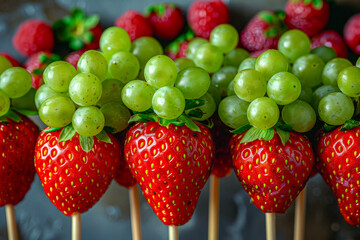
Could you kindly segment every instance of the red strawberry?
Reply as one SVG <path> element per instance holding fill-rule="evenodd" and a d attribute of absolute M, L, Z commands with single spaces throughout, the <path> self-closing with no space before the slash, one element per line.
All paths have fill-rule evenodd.
<path fill-rule="evenodd" d="M 89 30 L 92 35 L 93 36 L 91 41 L 87 41 L 81 50 L 85 51 L 88 50 L 95 50 L 99 49 L 99 46 L 100 38 L 104 30 L 100 24 L 98 24 L 91 28 Z"/>
<path fill-rule="evenodd" d="M 196 132 L 185 126 L 179 127 L 171 124 L 167 127 L 159 125 L 157 122 L 149 122 L 145 123 L 137 123 L 127 132 L 125 147 L 124 151 L 126 160 L 129 165 L 131 171 L 141 188 L 146 199 L 156 214 L 163 223 L 167 225 L 182 225 L 189 221 L 192 216 L 196 206 L 201 190 L 205 184 L 210 174 L 212 163 L 213 149 L 213 145 L 209 130 L 205 127 L 199 124 L 200 132 Z"/>
<path fill-rule="evenodd" d="M 360 197 L 358 193 L 360 192 L 360 164 L 359 160 L 360 154 L 360 147 L 358 143 L 358 139 L 360 134 L 360 127 L 356 127 L 342 132 L 340 127 L 330 133 L 325 133 L 321 136 L 317 150 L 318 156 L 318 162 L 317 166 L 324 180 L 332 190 L 336 197 L 339 205 L 340 211 L 346 221 L 352 225 L 360 225 L 360 204 L 359 206 Z"/>
<path fill-rule="evenodd" d="M 80 145 L 79 135 L 77 133 L 69 140 L 59 142 L 60 129 L 52 132 L 41 132 L 37 142 L 35 154 L 35 163 L 36 169 L 46 194 L 54 205 L 66 216 L 70 216 L 74 213 L 83 213 L 93 206 L 101 197 L 107 189 L 113 178 L 115 171 L 119 166 L 119 159 L 120 149 L 118 141 L 112 136 L 108 135 L 112 143 L 103 142 L 94 137 L 94 144 L 89 152 L 85 152 Z"/>
<path fill-rule="evenodd" d="M 150 6 L 148 10 L 149 15 L 148 18 L 151 24 L 154 29 L 155 33 L 159 38 L 168 39 L 172 39 L 179 35 L 185 23 L 185 20 L 182 12 L 180 8 L 173 4 L 166 3 L 164 4 L 158 4 Z"/>
<path fill-rule="evenodd" d="M 25 56 L 29 56 L 36 53 L 40 51 L 52 51 L 54 44 L 54 34 L 52 28 L 45 22 L 41 20 L 35 19 L 31 19 L 22 23 L 17 30 L 13 38 L 13 45 L 16 50 L 20 53 Z"/>
<path fill-rule="evenodd" d="M 259 12 L 254 18 L 253 17 L 243 30 L 240 35 L 240 39 L 242 46 L 250 51 L 257 51 L 265 49 L 272 49 L 277 48 L 277 44 L 281 34 L 287 29 L 283 21 L 284 13 L 280 11 L 276 12 L 270 11 L 263 11 Z"/>
<path fill-rule="evenodd" d="M 347 44 L 356 54 L 360 54 L 360 14 L 355 14 L 357 15 L 352 16 L 347 22 L 344 28 L 344 37 Z"/>
<path fill-rule="evenodd" d="M 255 57 L 255 58 L 259 57 L 262 53 L 268 50 L 269 49 L 265 49 L 256 51 L 250 53 L 250 57 Z"/>
<path fill-rule="evenodd" d="M 270 141 L 260 140 L 256 140 L 249 143 L 241 143 L 242 138 L 244 137 L 245 133 L 234 135 L 230 145 L 234 169 L 237 177 L 255 205 L 264 212 L 284 213 L 290 206 L 304 187 L 310 175 L 314 162 L 314 157 L 310 143 L 306 137 L 290 131 L 290 137 L 284 146 L 277 132 L 275 132 L 274 136 Z"/>
<path fill-rule="evenodd" d="M 190 42 L 185 40 L 175 44 L 170 44 L 166 50 L 165 50 L 167 57 L 168 55 L 171 59 L 175 60 L 178 58 L 185 58 L 186 56 L 187 47 L 189 43 Z"/>
<path fill-rule="evenodd" d="M 15 205 L 21 201 L 30 188 L 34 178 L 35 170 L 33 163 L 34 150 L 38 133 L 38 128 L 34 123 L 24 116 L 19 116 L 18 122 L 11 119 L 2 117 L 0 120 L 0 177 L 0 207 L 9 204 Z"/>
<path fill-rule="evenodd" d="M 137 38 L 147 36 L 152 37 L 154 33 L 150 21 L 141 14 L 138 12 L 134 10 L 127 10 L 123 15 L 116 19 L 115 26 L 123 28 L 129 35 L 132 41 L 136 40 Z"/>
<path fill-rule="evenodd" d="M 32 76 L 32 87 L 36 89 L 38 89 L 43 83 L 43 73 L 45 69 L 51 62 L 55 61 L 60 60 L 60 57 L 56 54 L 55 54 L 48 52 L 39 52 L 26 59 L 28 60 L 24 63 L 24 67 Z"/>
<path fill-rule="evenodd" d="M 227 6 L 223 1 L 219 0 L 211 0 L 209 1 L 194 1 L 190 6 L 187 14 L 188 22 L 191 28 L 194 32 L 196 36 L 208 39 L 212 30 L 218 25 L 229 22 L 230 15 L 229 10 Z"/>
<path fill-rule="evenodd" d="M 308 36 L 312 36 L 318 33 L 324 29 L 327 24 L 329 20 L 330 15 L 330 11 L 329 4 L 324 0 L 289 0 L 285 7 L 285 11 L 286 15 L 285 18 L 285 22 L 290 29 L 299 29 L 306 33 Z"/>
<path fill-rule="evenodd" d="M 333 30 L 326 30 L 312 37 L 311 42 L 311 48 L 313 49 L 320 46 L 325 46 L 333 48 L 339 58 L 347 58 L 348 54 L 348 52 L 344 41 L 341 35 L 335 31 Z"/>
<path fill-rule="evenodd" d="M 77 64 L 79 59 L 81 56 L 85 51 L 86 50 L 79 50 L 77 51 L 72 52 L 65 58 L 65 62 L 66 61 L 70 63 L 76 68 L 77 68 Z"/>
<path fill-rule="evenodd" d="M 13 57 L 6 52 L 0 52 L 0 56 L 1 55 L 8 59 L 11 63 L 13 67 L 20 67 L 20 63 Z"/>

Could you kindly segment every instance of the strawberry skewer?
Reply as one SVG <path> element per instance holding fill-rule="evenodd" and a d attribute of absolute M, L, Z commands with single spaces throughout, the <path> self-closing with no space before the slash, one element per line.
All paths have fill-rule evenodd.
<path fill-rule="evenodd" d="M 7 226 L 8 236 L 9 240 L 18 240 L 17 227 L 15 216 L 14 206 L 12 204 L 8 204 L 6 205 L 5 206 L 6 216 Z"/>
<path fill-rule="evenodd" d="M 74 213 L 72 216 L 72 240 L 80 240 L 81 238 L 81 214 L 79 213 Z"/>
<path fill-rule="evenodd" d="M 219 235 L 219 194 L 220 190 L 219 183 L 219 178 L 213 174 L 210 176 L 210 180 L 209 201 L 209 213 L 208 234 L 208 239 L 211 240 L 217 240 Z"/>
<path fill-rule="evenodd" d="M 304 240 L 305 234 L 305 223 L 306 203 L 306 185 L 304 188 L 298 196 L 296 200 L 295 201 L 295 214 L 294 233 L 294 240 Z"/>
<path fill-rule="evenodd" d="M 133 240 L 141 240 L 142 238 L 141 229 L 140 210 L 139 198 L 138 194 L 137 185 L 135 184 L 129 188 L 130 211 L 131 217 L 132 237 Z"/>
<path fill-rule="evenodd" d="M 276 240 L 276 217 L 275 213 L 267 213 L 265 214 L 266 220 L 266 239 L 269 240 Z"/>

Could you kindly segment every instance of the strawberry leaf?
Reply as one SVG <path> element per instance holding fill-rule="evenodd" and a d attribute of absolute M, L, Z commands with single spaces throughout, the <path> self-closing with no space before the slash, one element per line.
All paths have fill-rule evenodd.
<path fill-rule="evenodd" d="M 290 132 L 293 131 L 292 126 L 288 124 L 286 124 L 281 120 L 277 122 L 275 126 L 276 127 L 282 130 Z"/>
<path fill-rule="evenodd" d="M 251 128 L 251 125 L 250 124 L 246 124 L 234 130 L 230 131 L 232 133 L 239 134 L 243 133 Z"/>
<path fill-rule="evenodd" d="M 99 140 L 103 142 L 110 143 L 112 144 L 112 142 L 110 138 L 107 133 L 103 130 L 98 134 L 96 136 Z"/>
<path fill-rule="evenodd" d="M 152 114 L 145 114 L 139 113 L 134 115 L 129 119 L 128 123 L 135 122 L 147 122 L 152 121 L 156 122 L 158 121 L 158 117 L 156 115 Z"/>
<path fill-rule="evenodd" d="M 191 118 L 201 118 L 204 114 L 204 112 L 200 109 L 196 108 L 198 109 L 193 109 L 189 111 L 186 115 Z"/>
<path fill-rule="evenodd" d="M 350 120 L 346 121 L 344 125 L 338 130 L 342 131 L 346 131 L 354 128 L 360 126 L 360 122 L 355 120 Z"/>
<path fill-rule="evenodd" d="M 320 10 L 323 6 L 323 0 L 312 0 L 313 6 L 315 9 Z"/>
<path fill-rule="evenodd" d="M 71 49 L 75 50 L 79 50 L 84 46 L 84 42 L 81 39 L 77 38 L 71 38 L 69 45 Z"/>
<path fill-rule="evenodd" d="M 206 119 L 206 120 L 199 122 L 201 121 L 197 121 L 198 123 L 204 126 L 205 126 L 210 129 L 214 127 L 214 123 L 212 119 L 210 118 L 211 119 Z"/>
<path fill-rule="evenodd" d="M 62 127 L 56 128 L 52 128 L 51 126 L 51 128 L 43 130 L 43 132 L 48 133 L 60 130 L 61 128 L 62 130 Z"/>
<path fill-rule="evenodd" d="M 80 135 L 79 137 L 80 139 L 80 145 L 83 151 L 86 151 L 84 152 L 89 153 L 93 147 L 94 143 L 94 137 L 88 137 Z"/>
<path fill-rule="evenodd" d="M 273 13 L 269 11 L 263 11 L 259 13 L 258 12 L 258 17 L 263 20 L 268 24 L 270 25 L 274 23 L 276 21 L 275 17 Z"/>
<path fill-rule="evenodd" d="M 280 138 L 283 145 L 285 146 L 290 137 L 290 132 L 282 129 L 279 127 L 275 127 L 278 134 Z"/>
<path fill-rule="evenodd" d="M 177 126 L 182 126 L 186 123 L 176 120 L 178 119 L 168 119 L 160 118 L 159 124 L 166 127 L 170 125 L 171 124 L 173 124 Z"/>
<path fill-rule="evenodd" d="M 22 121 L 20 116 L 10 109 L 9 109 L 7 113 L 5 115 L 1 116 L 0 121 L 6 121 L 7 118 L 12 120 L 18 123 Z"/>
<path fill-rule="evenodd" d="M 202 99 L 186 99 L 185 102 L 185 110 L 191 109 L 197 107 L 201 106 L 205 104 L 205 101 Z"/>
<path fill-rule="evenodd" d="M 180 121 L 185 123 L 185 125 L 193 131 L 200 132 L 201 132 L 201 131 L 198 125 L 195 125 L 197 124 L 185 115 L 183 113 L 179 118 Z"/>
<path fill-rule="evenodd" d="M 270 141 L 274 136 L 274 128 L 270 128 L 265 130 L 252 127 L 246 132 L 244 136 L 241 140 L 241 143 L 245 143 L 252 142 L 258 139 L 261 140 Z"/>
<path fill-rule="evenodd" d="M 14 110 L 19 113 L 23 115 L 30 116 L 38 115 L 38 112 L 36 111 L 24 109 L 15 108 L 11 108 Z"/>
<path fill-rule="evenodd" d="M 59 142 L 66 141 L 70 140 L 75 134 L 76 132 L 72 125 L 73 124 L 68 124 L 70 125 L 65 126 L 62 130 L 59 136 Z"/>
<path fill-rule="evenodd" d="M 84 27 L 87 29 L 91 29 L 96 26 L 99 22 L 100 19 L 98 15 L 92 15 L 88 17 L 87 17 L 84 22 Z"/>
<path fill-rule="evenodd" d="M 323 127 L 323 131 L 327 133 L 328 132 L 330 132 L 336 129 L 338 126 L 334 126 L 325 124 Z"/>
<path fill-rule="evenodd" d="M 105 132 L 109 133 L 113 133 L 117 130 L 116 129 L 109 126 L 105 126 L 103 129 Z"/>

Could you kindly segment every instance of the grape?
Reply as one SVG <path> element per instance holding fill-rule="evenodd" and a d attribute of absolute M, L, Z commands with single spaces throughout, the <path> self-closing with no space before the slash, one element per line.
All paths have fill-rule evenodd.
<path fill-rule="evenodd" d="M 250 124 L 255 127 L 261 129 L 268 129 L 274 126 L 277 122 L 280 114 L 279 109 L 275 101 L 267 97 L 260 97 L 262 98 L 258 98 L 251 102 L 248 108 L 247 113 L 247 117 L 249 121 Z"/>
<path fill-rule="evenodd" d="M 10 100 L 8 96 L 2 91 L 0 89 L 0 117 L 6 114 L 10 108 Z"/>
<path fill-rule="evenodd" d="M 105 80 L 105 79 L 107 75 L 108 67 L 107 61 L 102 53 L 98 51 L 94 50 L 89 50 L 84 53 L 81 56 L 77 64 L 77 69 L 79 72 L 86 73 L 91 73 L 98 77 L 101 81 Z"/>
<path fill-rule="evenodd" d="M 253 57 L 249 57 L 245 59 L 244 59 L 239 66 L 238 71 L 239 73 L 241 70 L 250 69 L 255 69 L 255 65 L 257 58 Z"/>
<path fill-rule="evenodd" d="M 360 68 L 359 68 L 355 66 L 351 66 L 346 68 L 339 73 L 337 81 L 339 89 L 345 94 L 348 96 L 353 97 L 359 97 L 360 95 Z"/>
<path fill-rule="evenodd" d="M 77 105 L 82 106 L 87 106 L 94 105 L 98 102 L 102 95 L 102 86 L 101 82 L 98 77 L 93 74 L 89 73 L 78 73 L 71 81 L 69 87 L 69 95 L 70 97 Z"/>
<path fill-rule="evenodd" d="M 233 82 L 235 94 L 241 99 L 245 101 L 250 102 L 257 98 L 262 97 L 265 95 L 267 87 L 267 83 L 263 75 L 259 72 L 255 70 L 251 69 L 247 69 L 239 72 L 235 77 Z"/>
<path fill-rule="evenodd" d="M 173 86 L 177 77 L 177 67 L 173 60 L 167 56 L 163 55 L 159 55 L 153 57 L 146 63 L 144 71 L 145 78 L 149 85 L 156 89 L 158 89 L 164 86 Z"/>
<path fill-rule="evenodd" d="M 42 103 L 49 98 L 55 96 L 65 96 L 68 94 L 62 93 L 58 93 L 49 88 L 46 84 L 42 84 L 36 92 L 35 97 L 35 105 L 37 109 L 39 109 Z"/>
<path fill-rule="evenodd" d="M 343 125 L 346 121 L 351 119 L 354 113 L 354 105 L 351 99 L 342 93 L 338 92 L 334 92 L 327 95 L 320 100 L 318 107 L 318 112 L 321 119 L 326 123 L 330 125 Z"/>
<path fill-rule="evenodd" d="M 75 105 L 70 98 L 61 95 L 57 95 L 49 98 L 44 101 L 41 105 L 39 109 L 39 117 L 44 123 L 50 127 L 56 128 L 63 127 L 71 123 L 75 110 Z"/>
<path fill-rule="evenodd" d="M 121 82 L 125 84 L 128 82 L 137 78 L 140 69 L 140 65 L 138 59 L 132 53 L 122 51 L 124 52 L 118 52 L 112 55 L 112 56 L 108 64 L 108 69 L 109 73 L 112 77 L 117 79 L 121 81 Z"/>
<path fill-rule="evenodd" d="M 174 61 L 177 67 L 178 71 L 179 72 L 184 69 L 186 68 L 195 66 L 195 64 L 191 59 L 187 58 L 179 58 Z"/>
<path fill-rule="evenodd" d="M 211 82 L 212 85 L 219 89 L 221 97 L 222 96 L 223 97 L 227 96 L 227 90 L 229 83 L 233 80 L 237 73 L 237 68 L 236 68 L 232 66 L 225 66 L 218 71 L 212 75 Z"/>
<path fill-rule="evenodd" d="M 116 130 L 114 133 L 120 132 L 125 129 L 128 125 L 128 122 L 131 116 L 129 110 L 120 102 L 111 102 L 104 104 L 100 109 L 103 114 L 105 118 L 105 126 L 108 126 Z"/>
<path fill-rule="evenodd" d="M 356 67 L 359 67 L 360 69 L 360 57 L 359 57 L 356 63 Z"/>
<path fill-rule="evenodd" d="M 300 100 L 296 100 L 296 101 L 290 104 L 285 106 L 282 110 L 281 116 L 285 123 L 291 125 L 294 131 L 302 133 L 310 131 L 315 125 L 316 121 L 316 114 L 313 108 L 309 104 L 305 102 Z"/>
<path fill-rule="evenodd" d="M 77 73 L 77 71 L 73 65 L 67 62 L 63 61 L 55 61 L 48 65 L 45 70 L 43 74 L 43 79 L 45 84 L 54 91 L 57 92 L 67 92 L 70 82 L 72 79 Z"/>
<path fill-rule="evenodd" d="M 183 112 L 185 108 L 185 99 L 182 93 L 178 88 L 169 86 L 165 86 L 157 90 L 154 95 L 152 99 L 152 104 L 154 112 L 160 117 L 162 118 L 169 119 L 175 119 L 179 117 Z"/>
<path fill-rule="evenodd" d="M 334 49 L 330 47 L 324 46 L 320 46 L 311 50 L 311 53 L 316 55 L 320 57 L 324 62 L 325 63 L 326 63 L 333 59 L 337 57 L 337 55 Z"/>
<path fill-rule="evenodd" d="M 32 88 L 25 94 L 25 95 L 19 98 L 11 100 L 11 105 L 16 108 L 20 109 L 31 110 L 36 111 L 37 109 L 35 103 L 35 99 L 36 89 Z"/>
<path fill-rule="evenodd" d="M 312 105 L 313 107 L 316 112 L 318 111 L 318 107 L 320 100 L 328 94 L 331 93 L 335 92 L 339 92 L 341 91 L 337 87 L 330 85 L 325 85 L 318 87 L 313 93 L 313 100 Z"/>
<path fill-rule="evenodd" d="M 239 37 L 239 35 L 237 31 L 232 25 L 228 24 L 221 24 L 217 26 L 211 31 L 210 38 L 210 42 L 212 45 L 216 46 L 224 53 L 228 53 L 234 49 L 238 43 Z"/>
<path fill-rule="evenodd" d="M 265 78 L 267 81 L 275 74 L 279 72 L 284 72 L 288 71 L 289 67 L 289 63 L 287 59 L 280 51 L 272 49 L 271 49 L 262 53 L 257 59 L 255 65 L 255 69 L 263 74 Z"/>
<path fill-rule="evenodd" d="M 89 137 L 94 136 L 98 134 L 103 130 L 105 123 L 105 118 L 103 114 L 99 108 L 92 106 L 87 106 L 85 107 L 81 107 L 77 109 L 73 115 L 72 122 L 73 127 L 77 133 L 83 136 Z"/>
<path fill-rule="evenodd" d="M 278 43 L 278 47 L 279 51 L 283 53 L 290 61 L 290 62 L 294 62 L 297 58 L 303 55 L 310 53 L 311 49 L 311 47 L 310 49 L 311 43 L 309 37 L 303 32 L 299 30 L 295 29 L 291 30 L 289 30 L 283 34 L 280 38 Z"/>
<path fill-rule="evenodd" d="M 4 56 L 0 55 L 0 75 L 6 70 L 12 67 L 12 65 L 10 61 L 6 58 Z"/>
<path fill-rule="evenodd" d="M 272 99 L 279 105 L 286 105 L 291 103 L 297 99 L 300 95 L 301 91 L 301 84 L 298 78 L 292 74 L 288 72 L 281 72 L 274 75 L 273 76 L 269 81 L 267 85 L 267 95 Z"/>
<path fill-rule="evenodd" d="M 322 81 L 324 85 L 331 85 L 337 87 L 337 79 L 340 72 L 344 69 L 348 67 L 353 66 L 351 62 L 348 60 L 344 58 L 335 58 L 328 62 L 325 66 L 322 73 Z"/>
<path fill-rule="evenodd" d="M 236 96 L 228 96 L 221 101 L 218 108 L 218 114 L 220 118 L 223 123 L 231 128 L 236 129 L 248 123 L 247 115 L 247 111 L 249 104 L 249 103 L 244 101 L 240 99 Z"/>
<path fill-rule="evenodd" d="M 24 68 L 18 67 L 13 67 L 6 70 L 1 74 L 0 79 L 0 90 L 2 90 L 8 97 L 13 98 L 18 98 L 23 96 L 31 89 L 32 83 L 32 78 L 30 74 Z"/>
<path fill-rule="evenodd" d="M 203 68 L 205 70 L 210 73 L 213 73 L 219 70 L 223 62 L 223 54 L 221 50 L 215 46 L 209 43 L 204 43 L 198 47 L 194 55 L 193 59 L 196 66 Z"/>
<path fill-rule="evenodd" d="M 154 90 L 153 89 L 147 82 L 140 80 L 133 80 L 128 83 L 123 87 L 121 95 L 122 100 L 125 105 L 126 106 L 130 109 L 134 111 L 141 112 L 148 110 L 152 105 L 152 99 L 154 94 Z"/>
<path fill-rule="evenodd" d="M 102 82 L 102 94 L 100 99 L 97 103 L 97 105 L 101 106 L 109 102 L 122 101 L 121 98 L 121 92 L 124 85 L 119 80 L 115 79 L 107 79 Z"/>
<path fill-rule="evenodd" d="M 208 93 L 207 93 L 199 99 L 204 100 L 204 105 L 194 108 L 189 109 L 184 112 L 190 117 L 195 120 L 199 121 L 203 121 L 209 118 L 213 115 L 216 110 L 216 108 L 217 106 L 215 101 L 212 96 Z M 191 111 L 198 111 L 202 112 L 203 115 L 201 117 L 191 116 L 188 114 L 191 113 L 193 112 Z"/>
<path fill-rule="evenodd" d="M 190 67 L 181 71 L 178 75 L 174 86 L 181 90 L 186 100 L 187 99 L 195 99 L 199 98 L 205 94 L 207 92 L 211 82 L 209 74 L 204 70 L 202 68 L 196 67 Z"/>
<path fill-rule="evenodd" d="M 209 42 L 206 39 L 202 38 L 195 38 L 191 40 L 187 47 L 186 57 L 192 60 L 194 60 L 195 52 L 197 51 L 198 47 Z"/>
<path fill-rule="evenodd" d="M 234 81 L 231 81 L 228 86 L 227 91 L 227 96 L 237 95 L 236 94 L 234 90 Z"/>
<path fill-rule="evenodd" d="M 130 51 L 131 46 L 131 42 L 130 38 L 128 34 L 124 29 L 117 27 L 109 27 L 102 34 L 99 42 L 101 51 L 106 55 L 108 59 L 115 53 L 121 51 Z"/>
<path fill-rule="evenodd" d="M 292 73 L 296 76 L 298 77 L 302 84 L 311 87 L 315 87 L 320 85 L 322 81 L 322 72 L 324 68 L 325 65 L 322 59 L 316 55 L 310 54 L 299 57 L 296 61 L 295 61 L 292 69 Z"/>
<path fill-rule="evenodd" d="M 215 86 L 211 85 L 210 85 L 207 93 L 209 93 L 213 98 L 216 104 L 216 106 L 218 106 L 221 100 L 221 96 L 219 91 Z"/>
<path fill-rule="evenodd" d="M 236 48 L 225 55 L 223 65 L 226 66 L 232 66 L 238 68 L 239 66 L 243 61 L 245 59 L 249 57 L 249 52 L 244 49 L 240 48 Z"/>
<path fill-rule="evenodd" d="M 298 99 L 306 102 L 310 104 L 312 103 L 313 99 L 313 92 L 311 88 L 307 86 L 301 85 L 301 91 L 300 95 Z"/>

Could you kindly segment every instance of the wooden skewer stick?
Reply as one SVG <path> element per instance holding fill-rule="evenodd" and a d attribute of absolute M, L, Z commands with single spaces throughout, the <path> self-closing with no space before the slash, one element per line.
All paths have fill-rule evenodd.
<path fill-rule="evenodd" d="M 178 227 L 173 225 L 170 225 L 169 228 L 169 240 L 179 240 Z"/>
<path fill-rule="evenodd" d="M 72 240 L 81 240 L 81 214 L 79 213 L 74 213 L 72 216 Z"/>
<path fill-rule="evenodd" d="M 209 207 L 209 213 L 208 234 L 208 240 L 218 240 L 219 234 L 219 178 L 216 176 L 212 174 L 210 178 Z"/>
<path fill-rule="evenodd" d="M 5 206 L 6 216 L 7 226 L 8 236 L 9 240 L 18 240 L 18 234 L 16 220 L 15 215 L 14 206 L 10 204 L 6 204 Z"/>
<path fill-rule="evenodd" d="M 266 217 L 266 240 L 276 240 L 276 217 L 275 213 L 265 213 Z"/>
<path fill-rule="evenodd" d="M 295 214 L 294 233 L 294 240 L 304 240 L 305 238 L 305 225 L 306 205 L 306 185 L 305 187 L 298 196 L 295 203 Z"/>
<path fill-rule="evenodd" d="M 130 209 L 131 219 L 132 235 L 132 239 L 135 240 L 140 240 L 142 239 L 141 228 L 140 209 L 139 198 L 137 186 L 136 184 L 129 188 Z"/>

